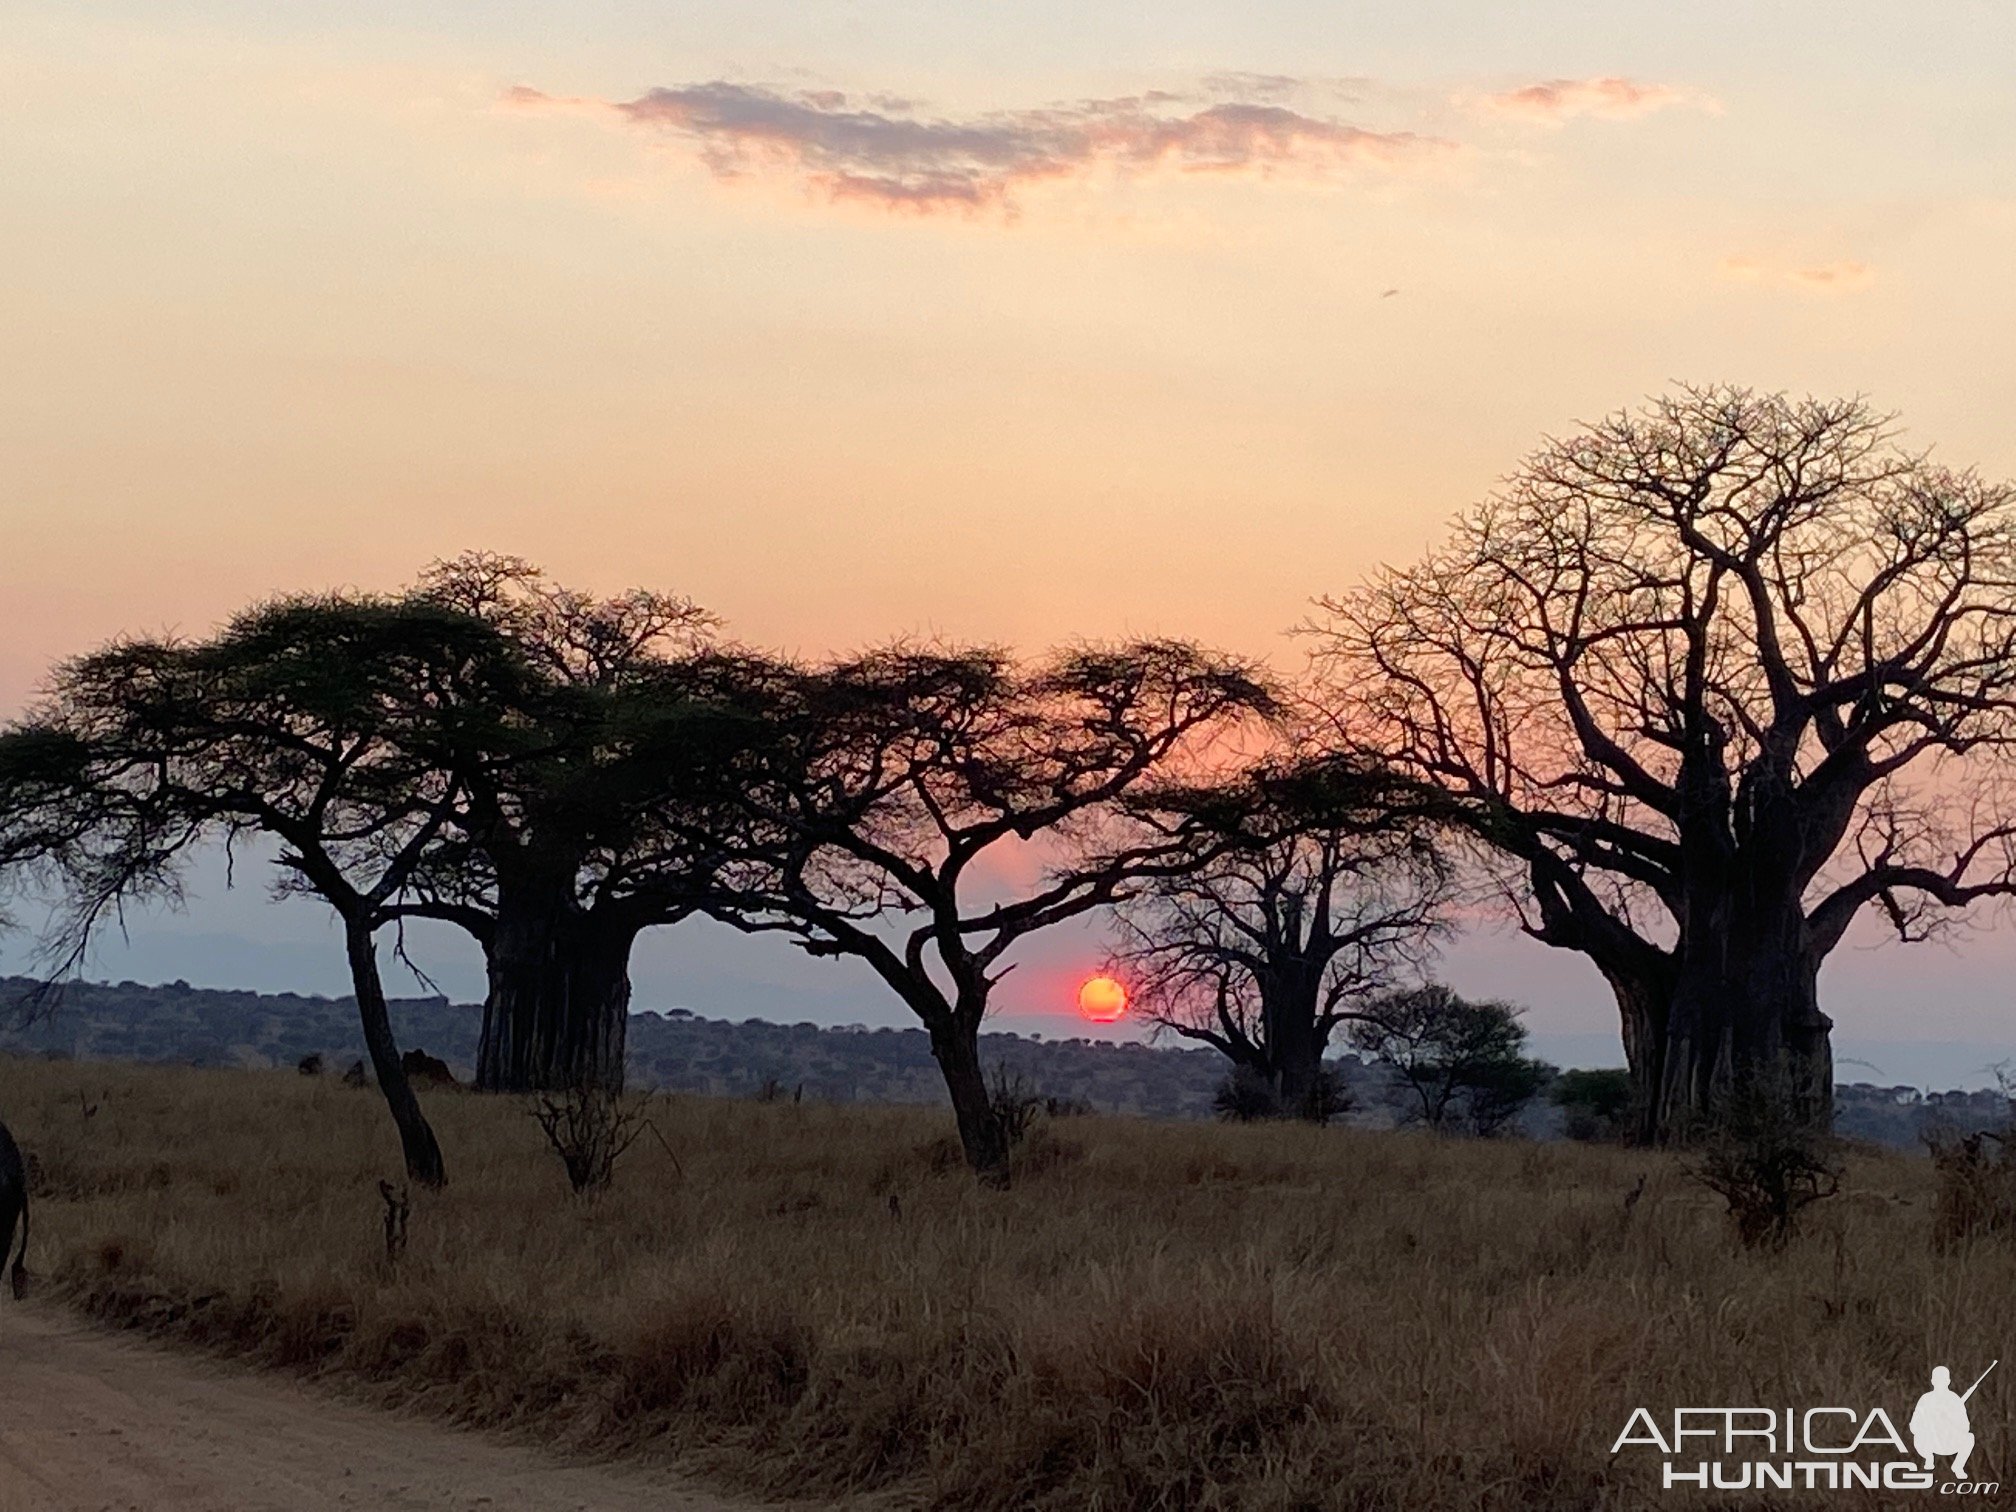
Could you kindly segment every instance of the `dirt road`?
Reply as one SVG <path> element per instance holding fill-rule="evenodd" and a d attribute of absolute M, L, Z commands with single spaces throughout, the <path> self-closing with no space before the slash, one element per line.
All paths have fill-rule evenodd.
<path fill-rule="evenodd" d="M 497 1512 L 755 1512 L 761 1509 L 696 1491 L 678 1480 L 644 1471 L 560 1464 L 525 1448 L 335 1401 L 284 1377 L 237 1368 L 106 1334 L 51 1306 L 0 1306 L 0 1512 L 313 1512 L 313 1508 L 489 1510 Z"/>

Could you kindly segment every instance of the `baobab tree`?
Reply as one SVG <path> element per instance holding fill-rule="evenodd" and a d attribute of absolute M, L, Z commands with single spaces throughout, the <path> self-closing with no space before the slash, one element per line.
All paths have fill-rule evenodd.
<path fill-rule="evenodd" d="M 425 752 L 434 764 L 464 773 L 455 813 L 403 893 L 397 913 L 442 920 L 466 931 L 485 952 L 488 983 L 476 1081 L 484 1090 L 622 1089 L 630 994 L 629 963 L 637 936 L 646 928 L 677 923 L 697 910 L 721 861 L 721 837 L 735 828 L 721 799 L 748 731 L 734 703 L 745 659 L 713 646 L 714 618 L 682 598 L 640 590 L 601 600 L 558 586 L 521 559 L 476 552 L 429 568 L 408 599 L 465 615 L 492 632 L 524 669 L 509 698 L 467 704 L 446 742 Z"/>
<path fill-rule="evenodd" d="M 1191 862 L 1147 877 L 1116 909 L 1114 962 L 1146 1017 L 1175 1034 L 1212 1046 L 1267 1089 L 1282 1115 L 1324 1121 L 1332 1108 L 1323 1060 L 1338 1026 L 1357 1018 L 1366 1000 L 1416 974 L 1431 952 L 1451 880 L 1420 793 L 1377 768 L 1347 759 L 1290 758 L 1260 764 L 1224 782 L 1150 788 L 1128 805 L 1142 824 L 1187 839 Z"/>
<path fill-rule="evenodd" d="M 1831 1024 L 1818 1003 L 1819 969 L 1859 915 L 1873 906 L 1905 940 L 1919 938 L 1974 904 L 2016 892 L 2016 845 L 2002 774 L 2016 727 L 2016 490 L 1900 448 L 1889 422 L 1859 401 L 1824 402 L 1708 387 L 1686 390 L 1545 445 L 1417 566 L 1389 571 L 1326 605 L 1317 641 L 1341 724 L 1357 748 L 1443 790 L 1453 818 L 1506 862 L 1525 928 L 1543 943 L 1587 954 L 1614 991 L 1646 1138 L 1681 1132 L 1746 1084 L 1771 1084 L 1815 1122 L 1832 1112 Z"/>
<path fill-rule="evenodd" d="M 746 697 L 764 712 L 767 768 L 740 789 L 753 847 L 712 908 L 746 932 L 782 931 L 812 954 L 864 961 L 922 1023 L 946 1083 L 967 1162 L 988 1185 L 1008 1180 L 1008 1142 L 989 1097 L 979 1054 L 978 1032 L 1012 949 L 1025 939 L 1112 903 L 1146 875 L 1190 862 L 1183 836 L 1149 831 L 1108 845 L 1120 801 L 1251 717 L 1272 714 L 1274 698 L 1253 667 L 1182 643 L 1157 641 L 1075 650 L 1030 667 L 997 650 L 889 648 L 810 670 L 779 666 L 767 689 L 750 682 Z"/>

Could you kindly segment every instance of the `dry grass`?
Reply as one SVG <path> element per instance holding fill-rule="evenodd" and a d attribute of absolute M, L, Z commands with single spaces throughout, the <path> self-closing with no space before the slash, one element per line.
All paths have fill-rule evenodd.
<path fill-rule="evenodd" d="M 2016 1293 L 2016 1255 L 2000 1238 L 1935 1252 L 1927 1164 L 1866 1154 L 1782 1254 L 1742 1252 L 1714 1200 L 1665 1159 L 1591 1146 L 1447 1143 L 1423 1135 L 1073 1119 L 1036 1133 L 1034 1168 L 1008 1194 L 984 1193 L 936 1156 L 942 1114 L 677 1098 L 653 1111 L 684 1172 L 651 1140 L 635 1147 L 600 1201 L 579 1202 L 525 1109 L 504 1099 L 433 1095 L 452 1185 L 414 1198 L 408 1250 L 387 1265 L 377 1181 L 397 1171 L 396 1147 L 376 1097 L 287 1073 L 202 1072 L 0 1061 L 0 1110 L 44 1167 L 34 1267 L 52 1289 L 100 1316 L 319 1376 L 372 1398 L 473 1424 L 519 1429 L 577 1451 L 664 1454 L 738 1487 L 788 1497 L 874 1490 L 948 1509 L 1637 1507 L 1658 1496 L 1643 1461 L 1613 1464 L 1607 1451 L 1632 1406 L 1882 1403 L 1901 1421 L 1929 1361 L 1998 1351 Z M 1994 1398 L 1975 1409 L 1979 1467 L 2002 1471 L 2011 1439 Z M 1622 1199 L 1644 1171 L 1650 1180 L 1632 1212 Z"/>

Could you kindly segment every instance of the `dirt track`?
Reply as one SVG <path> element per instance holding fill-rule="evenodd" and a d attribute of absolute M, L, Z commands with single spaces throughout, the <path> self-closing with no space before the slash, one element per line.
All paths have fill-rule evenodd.
<path fill-rule="evenodd" d="M 671 1477 L 617 1468 L 563 1465 L 525 1448 L 339 1402 L 282 1377 L 247 1371 L 108 1335 L 52 1307 L 0 1305 L 0 1512 L 307 1512 L 313 1508 L 494 1510 L 498 1512 L 760 1512 L 755 1506 L 701 1493 Z"/>

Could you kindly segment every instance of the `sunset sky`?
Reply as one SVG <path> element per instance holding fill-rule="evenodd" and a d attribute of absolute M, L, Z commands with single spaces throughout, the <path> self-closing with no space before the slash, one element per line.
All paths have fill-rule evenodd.
<path fill-rule="evenodd" d="M 18 711 L 51 661 L 124 630 L 202 629 L 254 596 L 289 588 L 397 585 L 429 559 L 479 546 L 527 555 L 581 586 L 683 591 L 756 643 L 813 652 L 912 630 L 1025 644 L 1136 631 L 1182 632 L 1297 665 L 1283 630 L 1380 561 L 1410 558 L 1540 437 L 1687 379 L 1870 397 L 1946 460 L 2016 476 L 2016 9 L 2003 0 L 1741 4 L 1084 4 L 767 0 L 729 4 L 372 3 L 306 8 L 190 0 L 174 5 L 0 6 L 0 615 L 0 713 Z M 2016 1051 L 2006 984 L 2016 949 L 1999 933 L 1953 953 L 1844 955 L 1825 980 L 1842 1050 L 1910 1037 Z M 841 969 L 711 938 L 648 946 L 638 1001 L 844 1022 L 885 1012 L 876 988 Z M 173 944 L 107 972 L 339 990 L 317 918 L 251 900 L 200 903 Z M 1544 1034 L 1614 1042 L 1614 1018 L 1588 966 L 1497 938 L 1458 952 L 1459 984 L 1526 998 Z"/>

